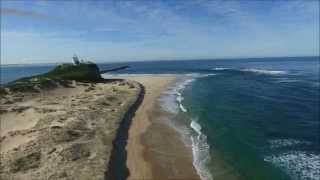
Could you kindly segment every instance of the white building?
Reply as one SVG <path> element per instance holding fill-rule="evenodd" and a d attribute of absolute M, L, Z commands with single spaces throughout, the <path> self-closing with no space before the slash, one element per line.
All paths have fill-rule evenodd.
<path fill-rule="evenodd" d="M 80 63 L 79 59 L 75 54 L 73 57 L 73 61 L 74 65 L 79 65 Z"/>

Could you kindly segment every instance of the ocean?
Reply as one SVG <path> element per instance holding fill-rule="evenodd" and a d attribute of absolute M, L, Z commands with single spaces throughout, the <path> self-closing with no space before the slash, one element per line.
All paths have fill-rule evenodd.
<path fill-rule="evenodd" d="M 158 100 L 164 111 L 171 113 L 169 123 L 180 133 L 183 141 L 192 148 L 195 168 L 203 180 L 237 179 L 254 180 L 315 180 L 320 178 L 320 128 L 319 107 L 320 79 L 319 75 L 320 63 L 319 57 L 297 57 L 293 58 L 261 58 L 217 60 L 161 61 L 99 64 L 100 69 L 105 69 L 129 64 L 129 69 L 113 73 L 113 76 L 145 74 L 179 74 L 177 82 L 168 88 Z M 6 83 L 21 77 L 43 73 L 53 68 L 53 65 L 29 66 L 1 66 L 1 82 Z"/>

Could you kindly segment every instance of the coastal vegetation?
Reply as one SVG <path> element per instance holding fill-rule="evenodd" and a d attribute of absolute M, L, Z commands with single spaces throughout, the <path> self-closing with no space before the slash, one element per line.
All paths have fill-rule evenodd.
<path fill-rule="evenodd" d="M 63 64 L 59 65 L 52 70 L 44 74 L 38 75 L 22 78 L 7 84 L 5 87 L 13 91 L 36 91 L 40 88 L 48 88 L 56 86 L 58 83 L 64 86 L 68 86 L 70 80 L 74 80 L 84 82 L 98 82 L 104 79 L 101 77 L 99 69 L 97 65 L 93 63 L 83 63 L 78 65 L 68 64 Z M 6 93 L 1 87 L 0 94 Z"/>

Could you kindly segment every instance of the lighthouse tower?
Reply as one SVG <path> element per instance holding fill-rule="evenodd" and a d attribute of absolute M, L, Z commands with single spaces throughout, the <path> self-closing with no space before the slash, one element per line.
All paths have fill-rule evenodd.
<path fill-rule="evenodd" d="M 79 65 L 80 63 L 79 59 L 75 54 L 73 57 L 73 61 L 74 65 Z"/>

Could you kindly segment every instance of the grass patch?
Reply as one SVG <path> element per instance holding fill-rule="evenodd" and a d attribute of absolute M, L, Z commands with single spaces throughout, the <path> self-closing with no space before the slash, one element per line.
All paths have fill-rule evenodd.
<path fill-rule="evenodd" d="M 52 88 L 56 86 L 56 82 L 62 85 L 66 85 L 66 80 L 73 80 L 85 82 L 97 82 L 102 80 L 98 66 L 93 63 L 88 64 L 81 64 L 77 65 L 69 64 L 63 64 L 58 66 L 52 70 L 47 73 L 39 75 L 22 78 L 5 85 L 8 88 L 12 91 L 17 92 L 17 91 L 24 92 L 37 92 L 37 87 L 41 89 L 42 88 Z M 0 95 L 5 93 L 4 91 L 0 91 Z M 5 87 L 0 87 L 3 88 Z"/>

